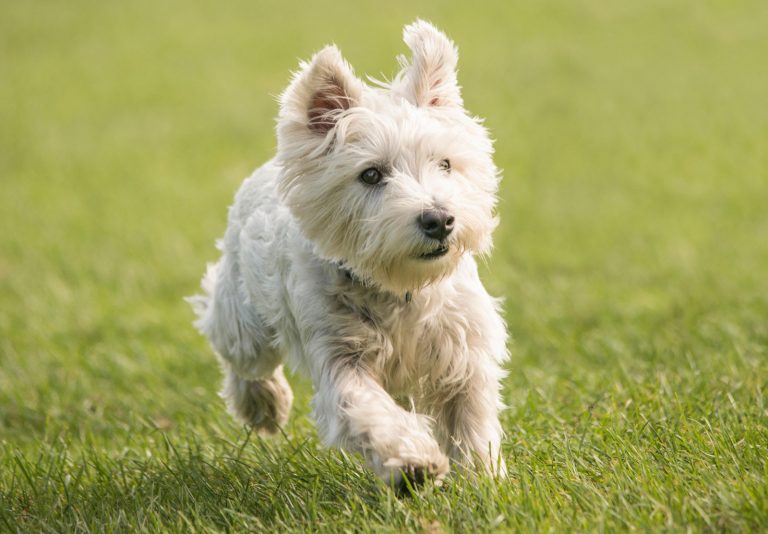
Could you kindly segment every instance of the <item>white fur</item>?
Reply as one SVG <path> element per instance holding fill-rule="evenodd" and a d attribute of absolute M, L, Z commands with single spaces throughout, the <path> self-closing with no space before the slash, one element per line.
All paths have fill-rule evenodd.
<path fill-rule="evenodd" d="M 479 280 L 474 255 L 489 251 L 499 176 L 492 159 L 492 144 L 484 128 L 464 110 L 456 77 L 457 51 L 451 40 L 428 23 L 418 21 L 404 29 L 405 40 L 414 55 L 393 82 L 370 87 L 358 79 L 333 45 L 322 50 L 302 66 L 281 98 L 277 156 L 246 179 L 231 208 L 220 261 L 210 268 L 202 284 L 206 295 L 190 299 L 198 315 L 197 327 L 210 339 L 226 374 L 223 395 L 231 412 L 263 432 L 272 433 L 286 422 L 293 395 L 282 373 L 282 362 L 311 376 L 315 389 L 313 405 L 320 435 L 326 444 L 361 453 L 380 477 L 401 482 L 403 474 L 440 479 L 449 471 L 449 458 L 466 465 L 478 459 L 490 473 L 505 474 L 500 456 L 499 389 L 507 337 L 498 301 L 490 297 Z M 417 257 L 436 249 L 436 241 L 425 236 L 416 221 L 423 210 L 439 206 L 456 217 L 455 229 L 446 240 L 451 249 L 444 257 L 428 260 Z M 367 185 L 357 177 L 370 166 L 382 167 L 386 176 L 381 185 Z M 450 173 L 438 166 L 442 159 L 450 160 Z"/>

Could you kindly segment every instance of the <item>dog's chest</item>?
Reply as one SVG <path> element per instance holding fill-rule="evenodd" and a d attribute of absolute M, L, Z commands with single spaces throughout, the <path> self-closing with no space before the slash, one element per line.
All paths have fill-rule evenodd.
<path fill-rule="evenodd" d="M 442 373 L 451 366 L 451 361 L 465 357 L 467 336 L 462 322 L 453 321 L 451 317 L 452 305 L 441 298 L 428 298 L 423 295 L 415 295 L 410 299 L 394 299 L 387 301 L 370 301 L 363 307 L 361 319 L 372 332 L 379 350 L 367 352 L 365 357 L 367 366 L 375 371 L 388 391 L 393 394 L 413 395 L 420 393 L 425 383 L 439 380 Z"/>

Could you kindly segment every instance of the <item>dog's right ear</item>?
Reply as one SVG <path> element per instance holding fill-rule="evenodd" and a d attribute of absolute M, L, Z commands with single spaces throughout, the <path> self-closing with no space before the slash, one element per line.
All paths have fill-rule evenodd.
<path fill-rule="evenodd" d="M 278 131 L 278 137 L 287 132 L 303 130 L 317 136 L 323 137 L 334 128 L 339 117 L 343 112 L 358 104 L 362 92 L 363 82 L 356 77 L 336 46 L 330 45 L 320 51 L 307 63 L 302 62 L 290 85 L 281 96 L 280 121 L 281 125 Z"/>

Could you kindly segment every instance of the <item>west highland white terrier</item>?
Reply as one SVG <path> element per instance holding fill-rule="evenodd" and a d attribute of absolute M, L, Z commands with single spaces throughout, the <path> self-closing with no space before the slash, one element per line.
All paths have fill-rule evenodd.
<path fill-rule="evenodd" d="M 449 458 L 467 469 L 479 466 L 493 476 L 504 476 L 505 468 L 500 454 L 499 385 L 507 355 L 507 335 L 498 300 L 489 296 L 479 278 L 474 257 L 490 250 L 499 173 L 492 159 L 492 143 L 481 122 L 464 109 L 456 74 L 457 48 L 445 35 L 427 22 L 418 21 L 404 28 L 404 38 L 413 58 L 398 57 L 402 69 L 392 82 L 361 82 L 333 44 L 302 65 L 280 99 L 276 156 L 245 180 L 229 212 L 228 228 L 219 245 L 222 255 L 203 278 L 204 296 L 191 297 L 200 331 L 208 337 L 220 360 L 225 376 L 222 394 L 231 413 L 263 434 L 275 433 L 287 422 L 293 394 L 283 373 L 283 363 L 310 376 L 314 386 L 313 411 L 320 437 L 326 444 L 361 454 L 380 478 L 399 486 L 442 479 L 449 471 Z"/>

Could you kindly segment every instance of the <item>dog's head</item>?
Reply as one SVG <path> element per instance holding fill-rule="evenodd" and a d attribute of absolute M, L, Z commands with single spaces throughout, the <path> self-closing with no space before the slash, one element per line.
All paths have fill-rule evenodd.
<path fill-rule="evenodd" d="M 391 83 L 376 82 L 372 87 L 358 79 L 335 46 L 328 46 L 302 66 L 282 96 L 278 125 L 278 162 L 283 168 L 280 186 L 281 194 L 306 237 L 314 243 L 316 253 L 324 258 L 341 261 L 357 276 L 389 291 L 400 293 L 421 287 L 451 273 L 464 253 L 483 253 L 489 250 L 496 221 L 493 213 L 499 176 L 492 159 L 492 143 L 481 123 L 464 110 L 456 75 L 457 51 L 451 40 L 427 22 L 418 21 L 404 28 L 404 40 L 413 53 L 410 61 L 399 57 L 402 69 Z"/>

